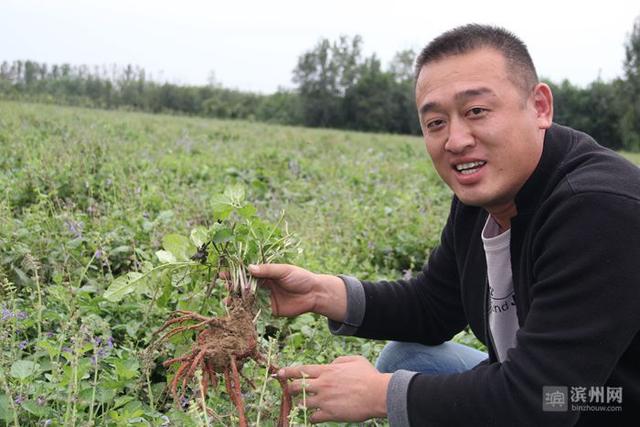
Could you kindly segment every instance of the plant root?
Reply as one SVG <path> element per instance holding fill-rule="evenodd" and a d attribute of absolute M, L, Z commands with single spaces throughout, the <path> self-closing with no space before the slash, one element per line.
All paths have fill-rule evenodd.
<path fill-rule="evenodd" d="M 164 342 L 175 335 L 189 331 L 199 332 L 190 351 L 183 355 L 163 361 L 163 367 L 179 365 L 169 386 L 177 406 L 183 397 L 188 384 L 193 380 L 198 369 L 202 372 L 200 385 L 201 396 L 206 396 L 210 387 L 215 388 L 218 383 L 218 374 L 223 376 L 227 392 L 237 411 L 240 427 L 248 427 L 241 389 L 241 377 L 255 387 L 242 373 L 242 365 L 249 359 L 266 367 L 271 375 L 279 371 L 276 366 L 269 364 L 264 356 L 258 351 L 256 330 L 253 321 L 254 314 L 252 310 L 253 298 L 229 298 L 229 316 L 209 318 L 193 312 L 181 310 L 176 311 L 154 335 L 160 335 L 157 342 Z M 291 409 L 291 397 L 288 392 L 286 379 L 277 379 L 283 391 L 277 427 L 286 427 Z M 187 322 L 197 322 L 190 326 Z"/>

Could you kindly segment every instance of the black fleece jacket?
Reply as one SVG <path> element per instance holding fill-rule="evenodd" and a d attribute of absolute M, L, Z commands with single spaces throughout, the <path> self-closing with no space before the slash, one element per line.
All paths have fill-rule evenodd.
<path fill-rule="evenodd" d="M 516 347 L 508 351 L 508 361 L 499 364 L 488 333 L 486 262 L 480 234 L 488 214 L 482 209 L 465 205 L 454 197 L 440 244 L 433 252 L 421 273 L 409 281 L 363 283 L 366 302 L 365 316 L 355 335 L 368 338 L 417 342 L 433 345 L 449 340 L 468 324 L 474 333 L 489 349 L 490 359 L 470 371 L 449 375 L 415 374 L 409 384 L 407 399 L 408 417 L 412 426 L 552 426 L 640 424 L 640 203 L 640 169 L 611 151 L 600 146 L 586 134 L 554 124 L 546 133 L 542 157 L 536 169 L 515 198 L 518 215 L 511 220 L 511 260 L 519 327 L 516 337 Z M 623 387 L 622 413 L 572 412 L 543 412 L 543 386 L 603 386 Z"/>

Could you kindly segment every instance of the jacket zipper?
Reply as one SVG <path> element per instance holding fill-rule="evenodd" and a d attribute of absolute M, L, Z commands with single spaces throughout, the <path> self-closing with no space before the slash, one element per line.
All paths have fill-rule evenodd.
<path fill-rule="evenodd" d="M 485 275 L 484 300 L 484 323 L 485 333 L 487 337 L 487 341 L 489 349 L 489 357 L 493 353 L 497 359 L 497 354 L 495 348 L 495 346 L 491 332 L 488 322 L 489 314 L 489 297 L 488 293 L 489 285 L 488 276 Z"/>

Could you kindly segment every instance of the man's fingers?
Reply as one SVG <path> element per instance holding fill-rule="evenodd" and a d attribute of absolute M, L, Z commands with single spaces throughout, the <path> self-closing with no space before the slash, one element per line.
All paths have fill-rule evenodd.
<path fill-rule="evenodd" d="M 306 378 L 308 379 L 302 378 L 304 379 L 295 380 L 288 384 L 288 389 L 289 393 L 293 395 L 301 394 L 304 389 L 304 393 L 316 393 L 317 391 L 314 384 L 313 380 Z"/>
<path fill-rule="evenodd" d="M 310 419 L 311 423 L 320 423 L 329 421 L 333 421 L 334 419 L 328 412 L 324 411 L 321 409 L 317 409 L 312 412 Z"/>
<path fill-rule="evenodd" d="M 302 400 L 303 399 L 299 399 L 299 405 L 309 410 L 318 409 L 320 408 L 320 399 L 316 396 L 306 396 L 306 399 Z"/>
<path fill-rule="evenodd" d="M 313 378 L 317 378 L 323 371 L 327 369 L 327 365 L 302 365 L 291 367 L 283 368 L 278 372 L 278 376 L 282 378 L 291 379 Z"/>
<path fill-rule="evenodd" d="M 272 312 L 274 316 L 279 316 L 280 312 L 278 303 L 277 299 L 274 294 L 270 292 L 270 299 Z M 271 287 L 267 287 L 271 291 Z"/>
<path fill-rule="evenodd" d="M 330 363 L 334 364 L 352 362 L 358 360 L 364 359 L 364 357 L 363 356 L 353 355 L 349 355 L 345 356 L 341 356 L 337 358 Z"/>
<path fill-rule="evenodd" d="M 287 264 L 261 264 L 257 265 L 249 265 L 249 271 L 253 276 L 257 278 L 270 279 L 276 280 L 284 278 L 291 270 L 291 266 Z"/>

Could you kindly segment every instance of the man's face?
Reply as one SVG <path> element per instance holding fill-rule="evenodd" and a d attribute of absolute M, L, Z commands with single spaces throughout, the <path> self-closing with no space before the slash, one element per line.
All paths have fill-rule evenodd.
<path fill-rule="evenodd" d="M 528 95 L 512 81 L 503 55 L 494 49 L 482 48 L 464 54 L 447 57 L 424 66 L 419 75 L 416 88 L 416 101 L 427 150 L 439 175 L 463 203 L 484 208 L 493 213 L 513 206 L 515 196 L 537 165 L 541 155 L 545 129 L 551 125 L 551 112 L 544 113 L 544 101 L 551 102 L 551 95 L 546 86 L 540 83 Z M 548 99 L 539 93 L 541 86 Z"/>

